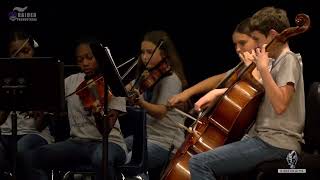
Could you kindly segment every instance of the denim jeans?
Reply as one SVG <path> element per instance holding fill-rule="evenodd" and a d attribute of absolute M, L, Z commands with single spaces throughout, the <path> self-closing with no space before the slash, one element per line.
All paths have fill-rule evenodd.
<path fill-rule="evenodd" d="M 149 169 L 162 168 L 165 164 L 167 161 L 169 157 L 169 150 L 165 149 L 158 145 L 150 142 L 149 140 L 148 142 L 148 167 Z"/>
<path fill-rule="evenodd" d="M 0 139 L 0 173 L 1 173 L 6 170 L 7 170 L 8 162 L 6 158 L 6 151 L 3 141 L 2 143 L 2 139 Z"/>
<path fill-rule="evenodd" d="M 33 149 L 49 143 L 43 138 L 39 135 L 35 134 L 27 134 L 25 135 L 21 135 L 17 136 L 18 141 L 17 142 L 17 154 L 12 158 L 16 158 L 16 168 L 17 179 L 25 179 L 25 175 L 26 175 L 29 168 L 27 167 L 31 166 L 31 162 L 27 159 L 27 153 Z M 11 135 L 2 135 L 1 140 L 3 146 L 1 147 L 0 148 L 6 156 L 11 158 L 5 159 L 9 162 L 11 162 L 12 152 L 13 145 L 15 145 L 15 141 L 14 143 Z M 5 165 L 8 166 L 8 164 Z"/>
<path fill-rule="evenodd" d="M 17 142 L 17 152 L 20 153 L 28 151 L 43 145 L 48 144 L 48 142 L 38 134 L 28 134 L 24 135 L 18 135 L 17 137 L 18 141 Z M 11 143 L 14 143 L 11 135 L 2 135 L 2 141 L 5 147 L 9 150 L 11 147 L 10 148 Z"/>
<path fill-rule="evenodd" d="M 78 169 L 82 167 L 86 167 L 91 168 L 96 171 L 96 175 L 98 180 L 102 179 L 102 145 L 101 141 L 97 141 L 81 139 L 68 139 L 68 140 L 48 145 L 43 146 L 31 152 L 29 156 L 32 162 L 32 170 L 30 170 L 29 179 L 34 179 L 43 180 L 48 178 L 45 174 L 41 173 L 37 169 L 49 170 L 54 169 L 71 170 Z M 115 167 L 124 163 L 126 159 L 126 154 L 124 150 L 118 145 L 109 141 L 108 146 L 108 160 L 107 164 L 108 168 L 107 174 L 109 179 L 111 180 L 115 179 Z"/>
<path fill-rule="evenodd" d="M 262 162 L 270 160 L 281 159 L 285 159 L 290 150 L 278 148 L 270 145 L 263 141 L 257 137 L 249 137 L 242 140 L 222 146 L 216 148 L 212 150 L 202 153 L 196 155 L 191 158 L 189 162 L 190 171 L 192 180 L 215 180 L 216 176 L 227 175 L 235 174 L 248 171 L 252 169 L 257 165 Z"/>
<path fill-rule="evenodd" d="M 170 158 L 169 151 L 170 150 L 165 149 L 160 146 L 149 141 L 147 142 L 148 158 L 147 166 L 149 173 L 149 175 L 155 176 L 159 176 L 162 169 L 166 163 L 169 159 Z M 125 138 L 125 141 L 129 150 L 133 149 L 132 148 L 133 138 L 132 136 L 129 136 Z M 156 179 L 158 178 L 151 177 L 150 178 L 151 179 Z M 144 178 L 145 179 L 149 179 L 149 178 Z M 146 177 L 145 175 L 142 176 Z"/>

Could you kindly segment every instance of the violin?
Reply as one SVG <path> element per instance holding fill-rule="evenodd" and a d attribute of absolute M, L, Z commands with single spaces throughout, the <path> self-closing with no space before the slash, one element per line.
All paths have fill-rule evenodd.
<path fill-rule="evenodd" d="M 83 81 L 77 88 L 75 92 L 79 97 L 85 110 L 89 112 L 95 117 L 96 125 L 97 128 L 102 135 L 103 131 L 103 126 L 102 121 L 105 116 L 104 113 L 104 102 L 105 92 L 104 79 L 102 75 L 98 75 L 94 77 Z M 116 115 L 114 111 L 110 111 L 107 115 L 108 119 L 112 119 L 109 123 L 113 124 L 116 120 L 117 115 Z M 108 91 L 108 101 L 110 101 L 112 97 L 112 95 L 111 91 Z M 111 130 L 113 128 L 109 128 L 107 131 Z M 110 125 L 109 125 L 108 127 L 114 127 Z"/>
<path fill-rule="evenodd" d="M 104 79 L 102 75 L 98 75 L 94 77 L 86 80 L 84 80 L 78 87 L 77 86 L 76 93 L 79 97 L 83 105 L 85 110 L 90 112 L 97 113 L 102 111 L 104 106 L 104 98 L 105 94 Z M 112 94 L 109 90 L 108 99 L 109 100 L 111 100 Z"/>
<path fill-rule="evenodd" d="M 172 70 L 167 60 L 163 60 L 156 65 L 156 66 L 151 69 L 146 69 L 138 78 L 135 83 L 132 87 L 130 91 L 129 103 L 130 102 L 132 104 L 136 104 L 136 103 L 138 100 L 139 94 L 141 94 L 147 90 L 152 88 L 160 79 L 171 74 L 172 74 Z M 134 91 L 135 88 L 138 92 Z"/>
<path fill-rule="evenodd" d="M 156 66 L 150 70 L 145 70 L 142 75 L 142 79 L 139 84 L 139 92 L 142 93 L 148 89 L 152 88 L 160 79 L 172 73 L 171 67 L 168 63 L 167 60 L 163 60 Z"/>

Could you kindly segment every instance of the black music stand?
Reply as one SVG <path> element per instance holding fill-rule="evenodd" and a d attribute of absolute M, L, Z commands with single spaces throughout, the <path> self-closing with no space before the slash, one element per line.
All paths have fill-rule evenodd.
<path fill-rule="evenodd" d="M 90 47 L 96 59 L 103 74 L 105 86 L 103 87 L 108 87 L 112 90 L 111 91 L 114 96 L 128 97 L 127 91 L 126 90 L 124 86 L 120 75 L 112 57 L 110 51 L 107 47 L 104 47 L 100 44 L 91 44 Z M 103 152 L 102 156 L 103 158 L 102 162 L 103 180 L 107 180 L 107 166 L 108 158 L 107 160 L 108 154 L 107 156 L 108 150 L 108 140 L 109 132 L 108 130 L 112 127 L 108 127 L 110 123 L 106 123 L 106 121 L 103 121 L 103 131 L 104 133 L 102 134 L 103 140 Z M 104 112 L 108 112 L 108 96 L 105 96 L 104 102 Z M 105 94 L 108 94 L 108 88 L 105 88 Z"/>
<path fill-rule="evenodd" d="M 17 116 L 16 111 L 23 111 L 38 110 L 50 112 L 59 112 L 64 110 L 64 70 L 63 63 L 57 59 L 52 57 L 36 57 L 34 58 L 0 58 L 0 110 L 8 111 L 12 111 L 11 120 L 12 118 L 12 134 L 13 138 L 12 151 L 12 171 L 13 179 L 16 179 L 16 164 L 17 142 Z"/>

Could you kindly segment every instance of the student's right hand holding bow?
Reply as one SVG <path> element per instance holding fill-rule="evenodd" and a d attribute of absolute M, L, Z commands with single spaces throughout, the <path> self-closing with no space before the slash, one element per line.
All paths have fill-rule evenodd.
<path fill-rule="evenodd" d="M 201 112 L 201 111 L 209 106 L 209 104 L 213 103 L 213 101 L 217 100 L 218 97 L 225 93 L 225 91 L 229 88 L 223 88 L 221 89 L 214 89 L 210 91 L 205 95 L 202 97 L 195 103 L 194 108 L 196 111 Z"/>

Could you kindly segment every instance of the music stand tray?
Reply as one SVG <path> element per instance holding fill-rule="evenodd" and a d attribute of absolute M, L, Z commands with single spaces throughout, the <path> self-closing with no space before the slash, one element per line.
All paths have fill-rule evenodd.
<path fill-rule="evenodd" d="M 13 109 L 21 111 L 33 110 L 54 111 L 59 111 L 64 109 L 64 70 L 63 63 L 56 58 L 50 57 L 36 57 L 34 58 L 0 58 L 0 108 L 2 110 L 11 110 Z M 12 96 L 14 92 L 16 96 Z"/>
<path fill-rule="evenodd" d="M 64 110 L 64 71 L 63 63 L 57 59 L 52 57 L 37 57 L 33 58 L 0 58 L 0 110 L 5 111 L 12 111 L 12 137 L 13 141 L 12 148 L 12 173 L 13 179 L 16 179 L 16 164 L 17 142 L 17 116 L 16 111 L 24 111 L 37 110 L 53 112 L 59 112 Z"/>

